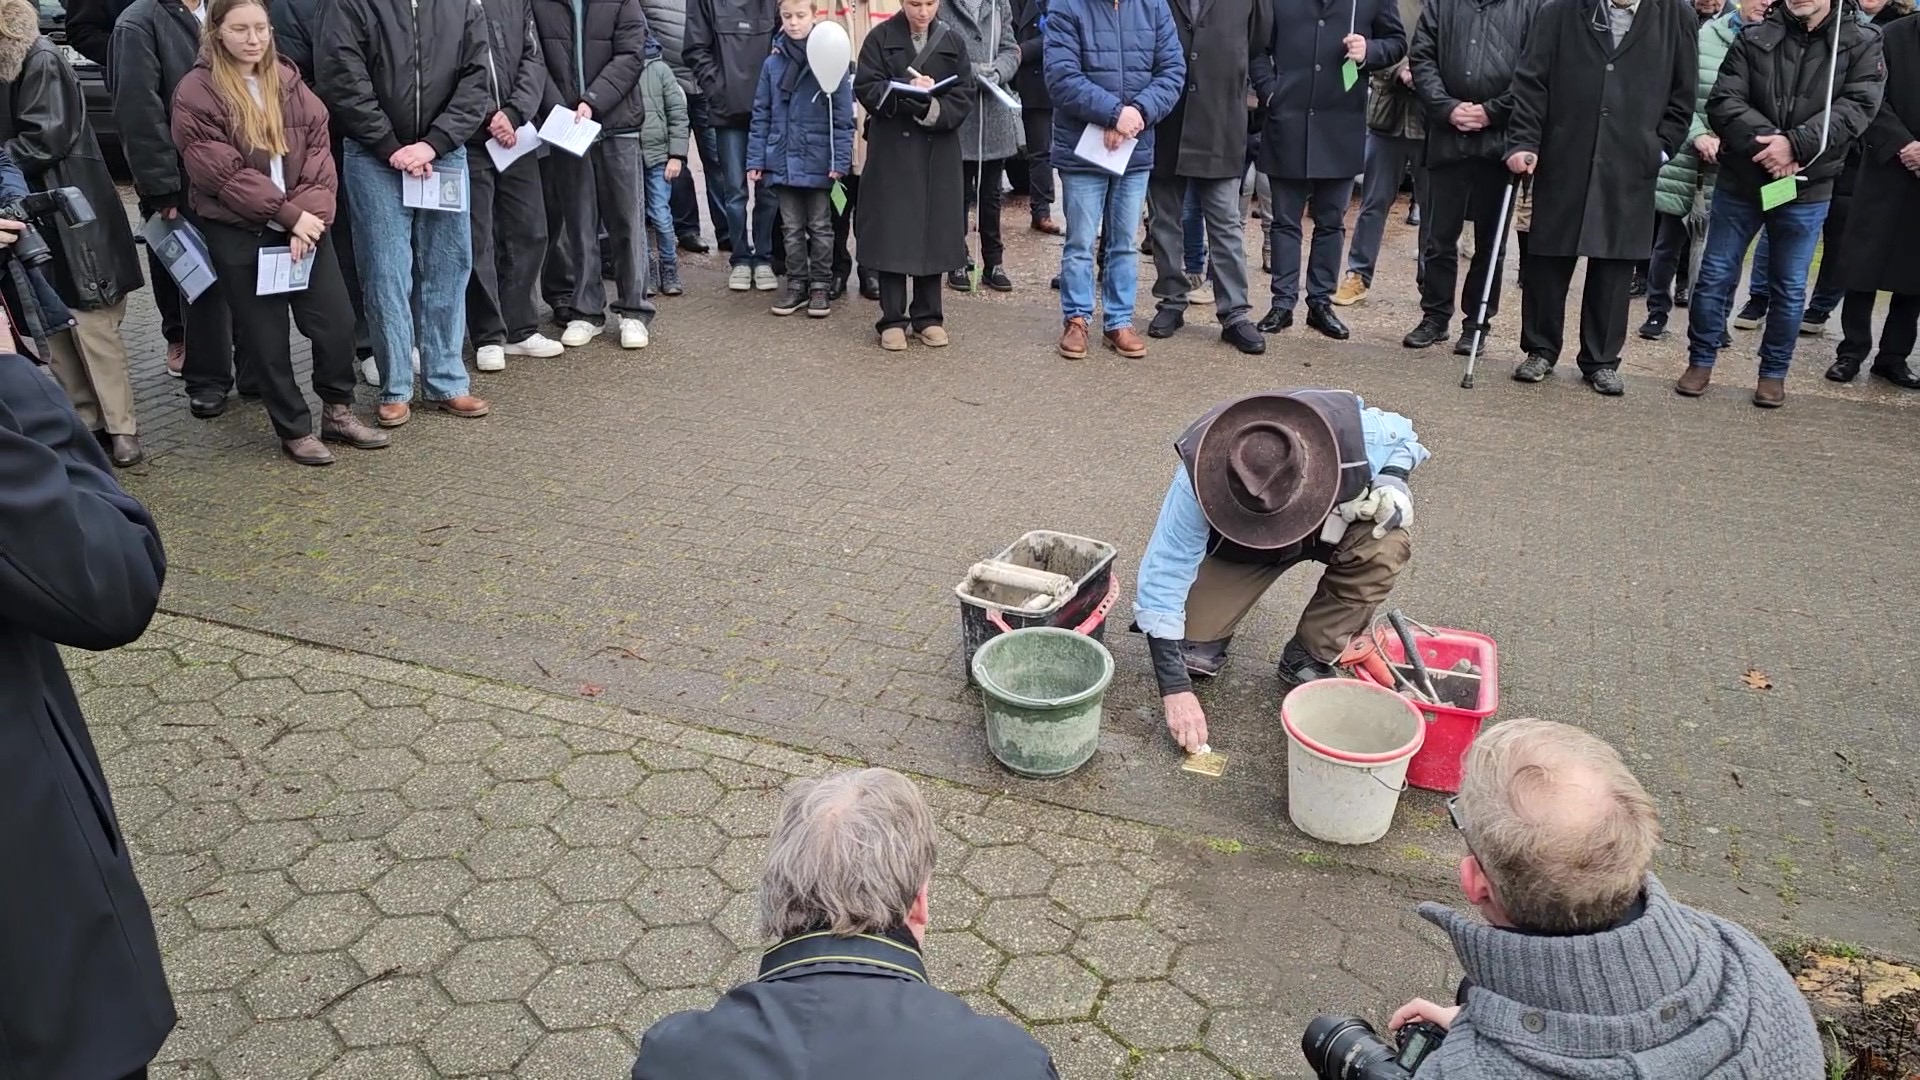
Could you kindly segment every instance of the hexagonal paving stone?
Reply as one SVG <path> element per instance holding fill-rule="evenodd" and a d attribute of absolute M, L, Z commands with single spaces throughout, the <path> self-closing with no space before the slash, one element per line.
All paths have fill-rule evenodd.
<path fill-rule="evenodd" d="M 167 957 L 166 967 L 170 982 L 176 991 L 221 990 L 234 988 L 264 968 L 273 958 L 273 949 L 258 930 L 202 931 Z"/>
<path fill-rule="evenodd" d="M 709 923 L 739 948 L 745 950 L 764 944 L 759 931 L 759 907 L 757 894 L 751 892 L 741 892 L 735 894 Z"/>
<path fill-rule="evenodd" d="M 961 871 L 961 876 L 988 897 L 1035 895 L 1045 892 L 1054 873 L 1054 865 L 1024 845 L 981 849 L 971 856 Z"/>
<path fill-rule="evenodd" d="M 1270 963 L 1248 964 L 1243 945 L 1231 942 L 1206 942 L 1186 947 L 1175 960 L 1170 976 L 1171 981 L 1207 1006 L 1219 1008 L 1265 1004 L 1284 988 L 1285 977 L 1278 966 Z"/>
<path fill-rule="evenodd" d="M 1300 1037 L 1294 1026 L 1277 1022 L 1273 1013 L 1265 1011 L 1216 1011 L 1209 1021 L 1204 1045 L 1224 1064 L 1245 1072 L 1269 1075 L 1301 1067 Z"/>
<path fill-rule="evenodd" d="M 647 874 L 647 867 L 626 850 L 582 848 L 567 851 L 541 876 L 565 902 L 620 899 L 636 888 Z"/>
<path fill-rule="evenodd" d="M 446 808 L 470 805 L 495 783 L 494 778 L 476 763 L 446 763 L 424 768 L 412 776 L 400 787 L 400 793 L 410 804 L 423 809 Z"/>
<path fill-rule="evenodd" d="M 325 1024 L 315 1020 L 267 1021 L 254 1025 L 225 1047 L 213 1061 L 224 1076 L 256 1080 L 304 1080 L 328 1063 L 337 1054 L 337 1044 Z"/>
<path fill-rule="evenodd" d="M 514 879 L 481 883 L 454 906 L 452 915 L 457 925 L 467 934 L 478 939 L 509 936 L 524 933 L 527 927 L 537 926 L 559 906 L 558 900 L 542 882 L 529 879 Z"/>
<path fill-rule="evenodd" d="M 654 774 L 646 779 L 633 793 L 633 800 L 650 814 L 659 817 L 699 815 L 712 807 L 722 797 L 723 791 L 720 785 L 705 773 L 689 771 Z"/>
<path fill-rule="evenodd" d="M 727 839 L 713 824 L 703 819 L 693 818 L 668 819 L 657 818 L 649 822 L 631 847 L 646 865 L 657 869 L 665 868 L 705 866 L 726 846 Z"/>
<path fill-rule="evenodd" d="M 1201 1023 L 1207 1016 L 1206 1009 L 1179 989 L 1163 981 L 1112 985 L 1100 1005 L 1099 1018 L 1104 1025 L 1127 1044 L 1139 1049 L 1155 1049 L 1187 1046 L 1197 1042 Z"/>
<path fill-rule="evenodd" d="M 466 864 L 482 881 L 536 875 L 557 858 L 561 849 L 557 838 L 548 830 L 542 827 L 493 829 L 483 834 L 465 855 Z"/>
<path fill-rule="evenodd" d="M 236 755 L 207 757 L 195 763 L 168 781 L 165 786 L 175 798 L 186 804 L 201 804 L 237 800 L 261 778 L 244 757 Z"/>
<path fill-rule="evenodd" d="M 430 1067 L 417 1050 L 408 1046 L 391 1046 L 348 1051 L 319 1075 L 315 1080 L 436 1080 Z"/>
<path fill-rule="evenodd" d="M 617 732 L 575 723 L 565 723 L 558 726 L 554 732 L 578 754 L 629 752 L 636 742 L 635 738 Z M 569 702 L 574 707 L 586 706 L 580 712 L 590 715 L 595 721 L 608 719 L 616 711 L 610 706 L 592 705 L 582 702 Z"/>
<path fill-rule="evenodd" d="M 985 908 L 987 901 L 977 890 L 958 878 L 935 874 L 929 895 L 930 928 L 936 930 L 964 929 L 972 925 Z"/>
<path fill-rule="evenodd" d="M 621 1029 L 640 1035 L 662 1018 L 677 1012 L 710 1008 L 715 1002 L 719 994 L 711 988 L 699 987 L 644 992 Z"/>
<path fill-rule="evenodd" d="M 238 674 L 226 665 L 206 665 L 192 668 L 175 668 L 151 684 L 154 696 L 162 703 L 204 702 L 239 683 Z"/>
<path fill-rule="evenodd" d="M 513 938 L 478 942 L 464 946 L 438 975 L 441 985 L 457 1003 L 518 1000 L 526 994 L 553 965 L 529 939 Z"/>
<path fill-rule="evenodd" d="M 417 1043 L 451 1007 L 439 989 L 426 977 L 402 977 L 375 980 L 357 989 L 327 1010 L 326 1017 L 330 1026 L 347 1046 L 367 1046 L 397 1043 Z"/>
<path fill-rule="evenodd" d="M 98 659 L 87 669 L 94 680 L 102 686 L 146 686 L 175 671 L 179 665 L 176 659 L 164 651 L 120 649 L 98 655 Z M 90 708 L 99 694 L 90 692 L 87 703 Z"/>
<path fill-rule="evenodd" d="M 764 867 L 767 843 L 765 839 L 752 837 L 732 840 L 708 868 L 735 890 L 756 888 Z"/>
<path fill-rule="evenodd" d="M 647 775 L 640 765 L 630 754 L 618 754 L 590 754 L 576 758 L 560 772 L 559 783 L 576 798 L 622 798 L 642 782 Z"/>
<path fill-rule="evenodd" d="M 392 855 L 378 841 L 359 840 L 322 843 L 291 868 L 290 877 L 304 891 L 309 893 L 343 891 L 370 887 L 394 862 Z"/>
<path fill-rule="evenodd" d="M 240 798 L 237 805 L 243 815 L 252 822 L 309 819 L 316 815 L 334 799 L 340 789 L 327 776 L 315 774 L 301 774 L 269 778 L 250 787 Z"/>
<path fill-rule="evenodd" d="M 210 805 L 178 805 L 138 831 L 145 851 L 156 853 L 186 853 L 207 851 L 238 831 L 244 822 L 238 810 L 229 804 Z"/>
<path fill-rule="evenodd" d="M 394 969 L 403 974 L 416 974 L 430 971 L 444 961 L 461 942 L 459 933 L 441 917 L 421 915 L 387 919 L 378 923 L 350 948 L 350 954 L 368 973 L 379 973 Z"/>
<path fill-rule="evenodd" d="M 386 837 L 387 844 L 404 859 L 417 859 L 460 855 L 484 830 L 484 824 L 470 808 L 416 811 L 397 825 Z"/>
<path fill-rule="evenodd" d="M 1129 1051 L 1091 1023 L 1066 1023 L 1040 1026 L 1033 1031 L 1035 1038 L 1046 1046 L 1060 1075 L 1073 1077 L 1077 1080 L 1117 1080 L 1124 1075 L 1129 1063 Z"/>
<path fill-rule="evenodd" d="M 355 744 L 365 748 L 409 746 L 423 736 L 432 726 L 432 721 L 421 709 L 409 707 L 370 708 L 364 715 L 346 728 L 346 734 Z M 361 689 L 355 689 L 363 699 L 366 695 Z"/>
<path fill-rule="evenodd" d="M 971 846 L 982 847 L 1022 843 L 1032 834 L 1029 829 L 1016 823 L 958 811 L 950 811 L 941 817 L 941 824 Z"/>
<path fill-rule="evenodd" d="M 276 821 L 245 825 L 215 850 L 222 866 L 231 874 L 288 868 L 318 844 L 317 836 L 312 826 L 303 821 Z M 116 788 L 113 792 L 113 801 L 124 828 L 129 820 L 130 791 Z"/>
<path fill-rule="evenodd" d="M 727 835 L 735 837 L 764 837 L 770 835 L 773 816 L 780 803 L 782 793 L 779 787 L 729 791 L 708 815 Z"/>
<path fill-rule="evenodd" d="M 641 990 L 623 965 L 611 961 L 558 968 L 550 972 L 528 996 L 527 1003 L 539 1020 L 550 1029 L 567 1030 L 620 1022 L 640 999 Z"/>
<path fill-rule="evenodd" d="M 995 900 L 989 903 L 975 922 L 975 929 L 986 940 L 1012 955 L 1058 952 L 1068 944 L 1081 920 L 1047 898 L 1032 897 Z"/>
<path fill-rule="evenodd" d="M 621 902 L 591 902 L 561 906 L 536 932 L 535 938 L 557 963 L 571 963 L 617 959 L 637 941 L 643 929 L 642 922 Z"/>
<path fill-rule="evenodd" d="M 1006 957 L 971 932 L 949 932 L 927 934 L 923 954 L 932 985 L 952 993 L 963 993 L 985 989 Z"/>
<path fill-rule="evenodd" d="M 485 767 L 502 781 L 542 779 L 556 776 L 572 757 L 572 752 L 563 742 L 551 736 L 510 739 L 495 749 L 482 760 Z"/>
<path fill-rule="evenodd" d="M 227 929 L 262 925 L 291 903 L 299 895 L 280 870 L 272 870 L 245 874 L 235 874 L 221 879 L 187 901 L 186 906 L 195 923 L 204 929 Z"/>
<path fill-rule="evenodd" d="M 675 925 L 702 922 L 713 916 L 725 903 L 731 894 L 729 887 L 704 868 L 657 870 L 627 896 L 627 904 L 649 926 Z"/>
<path fill-rule="evenodd" d="M 1133 1073 L 1134 1080 L 1231 1080 L 1234 1074 L 1196 1051 L 1175 1051 L 1167 1053 L 1147 1055 Z"/>
<path fill-rule="evenodd" d="M 547 1035 L 516 1068 L 516 1075 L 530 1080 L 577 1080 L 584 1077 L 612 1077 L 622 1075 L 632 1068 L 635 1048 L 614 1031 L 603 1029 L 564 1032 Z"/>
<path fill-rule="evenodd" d="M 267 936 L 278 949 L 291 953 L 317 952 L 345 948 L 379 917 L 373 905 L 358 893 L 333 893 L 300 898 L 267 925 Z"/>
<path fill-rule="evenodd" d="M 425 914 L 445 911 L 475 886 L 476 880 L 463 864 L 452 858 L 403 863 L 390 870 L 368 891 L 368 895 L 387 915 Z"/>
<path fill-rule="evenodd" d="M 649 820 L 645 812 L 623 800 L 581 800 L 570 803 L 548 824 L 567 845 L 576 847 L 623 846 L 631 843 Z"/>
<path fill-rule="evenodd" d="M 692 987 L 708 983 L 737 950 L 708 925 L 662 927 L 646 931 L 623 959 L 630 971 L 646 986 L 656 989 Z"/>
<path fill-rule="evenodd" d="M 1100 980 L 1082 966 L 1062 955 L 1015 957 L 1001 973 L 994 985 L 994 993 L 1017 1014 L 1028 1021 L 1074 1019 L 1086 1017 L 1091 1011 L 1100 989 Z"/>
<path fill-rule="evenodd" d="M 1043 831 L 1035 833 L 1029 842 L 1030 846 L 1059 866 L 1065 867 L 1109 860 L 1115 855 L 1112 848 L 1090 841 L 1057 833 Z"/>
<path fill-rule="evenodd" d="M 412 746 L 427 762 L 478 762 L 504 740 L 492 725 L 482 722 L 439 722 Z"/>
<path fill-rule="evenodd" d="M 233 992 L 220 991 L 205 993 L 174 993 L 174 1003 L 178 1020 L 156 1058 L 156 1065 L 180 1061 L 204 1061 L 253 1022 Z M 156 1070 L 157 1075 L 169 1076 L 173 1070 Z"/>
<path fill-rule="evenodd" d="M 1175 943 L 1160 935 L 1146 921 L 1135 919 L 1090 922 L 1083 926 L 1070 951 L 1108 980 L 1128 980 L 1158 977 L 1166 973 L 1175 949 Z"/>
<path fill-rule="evenodd" d="M 280 957 L 243 985 L 240 992 L 255 1017 L 262 1020 L 307 1017 L 361 981 L 359 971 L 338 954 L 315 954 L 303 956 Z"/>
<path fill-rule="evenodd" d="M 443 1017 L 426 1038 L 422 1047 L 434 1066 L 444 1073 L 459 1075 L 478 1073 L 509 1073 L 543 1033 L 536 1022 L 520 1004 L 496 1003 L 459 1006 Z"/>
<path fill-rule="evenodd" d="M 256 754 L 256 760 L 272 772 L 303 772 L 324 771 L 354 751 L 353 745 L 340 732 L 295 730 L 282 733 L 273 744 Z"/>
<path fill-rule="evenodd" d="M 1089 918 L 1101 918 L 1132 914 L 1139 910 L 1148 890 L 1137 878 L 1118 866 L 1108 863 L 1068 867 L 1061 871 L 1049 890 L 1049 894 L 1072 911 Z"/>
<path fill-rule="evenodd" d="M 310 822 L 322 841 L 360 840 L 384 837 L 414 812 L 395 791 L 343 792 Z"/>
<path fill-rule="evenodd" d="M 304 692 L 288 678 L 268 678 L 242 682 L 212 699 L 214 705 L 222 713 L 230 717 L 247 717 L 271 715 L 304 696 Z"/>
<path fill-rule="evenodd" d="M 355 748 L 328 767 L 328 774 L 343 790 L 352 791 L 398 788 L 425 767 L 420 758 L 408 747 L 379 747 L 375 748 Z"/>
<path fill-rule="evenodd" d="M 489 829 L 506 829 L 545 824 L 567 804 L 567 793 L 551 780 L 516 780 L 494 786 L 474 807 Z"/>

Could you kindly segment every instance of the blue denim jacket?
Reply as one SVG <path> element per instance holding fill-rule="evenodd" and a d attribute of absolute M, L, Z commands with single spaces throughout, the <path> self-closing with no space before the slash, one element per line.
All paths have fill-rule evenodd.
<path fill-rule="evenodd" d="M 1173 640 L 1185 638 L 1185 609 L 1189 590 L 1207 553 L 1212 532 L 1196 497 L 1184 464 L 1178 465 L 1141 563 L 1133 616 L 1141 631 L 1152 637 Z M 1361 417 L 1369 464 L 1375 474 L 1392 465 L 1410 472 L 1431 455 L 1419 441 L 1410 421 L 1402 415 L 1367 407 L 1362 403 Z"/>

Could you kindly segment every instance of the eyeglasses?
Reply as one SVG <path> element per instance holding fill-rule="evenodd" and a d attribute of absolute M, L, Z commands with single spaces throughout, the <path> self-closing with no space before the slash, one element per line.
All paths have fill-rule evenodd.
<path fill-rule="evenodd" d="M 1459 796 L 1455 795 L 1445 801 L 1446 810 L 1453 826 L 1460 834 L 1469 854 L 1477 858 L 1466 836 L 1465 823 L 1459 808 Z"/>
<path fill-rule="evenodd" d="M 271 37 L 272 26 L 260 27 L 253 26 L 237 27 L 224 27 L 220 27 L 220 33 L 228 37 L 243 40 L 265 40 Z"/>

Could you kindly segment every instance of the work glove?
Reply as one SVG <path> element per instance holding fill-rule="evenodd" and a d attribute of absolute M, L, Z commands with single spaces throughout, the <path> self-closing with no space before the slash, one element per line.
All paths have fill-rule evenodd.
<path fill-rule="evenodd" d="M 1390 474 L 1375 475 L 1373 484 L 1366 497 L 1370 502 L 1366 513 L 1358 516 L 1376 523 L 1372 534 L 1378 540 L 1395 528 L 1409 527 L 1414 516 L 1409 487 L 1404 479 Z"/>

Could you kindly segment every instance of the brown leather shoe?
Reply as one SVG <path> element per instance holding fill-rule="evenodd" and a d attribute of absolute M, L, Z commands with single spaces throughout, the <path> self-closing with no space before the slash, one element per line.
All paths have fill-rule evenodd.
<path fill-rule="evenodd" d="M 359 449 L 371 449 L 384 448 L 390 444 L 389 437 L 360 420 L 348 404 L 328 404 L 323 407 L 321 425 L 321 438 L 325 441 L 338 441 Z"/>
<path fill-rule="evenodd" d="M 1700 397 L 1707 391 L 1713 370 L 1710 366 L 1689 365 L 1683 374 L 1675 383 L 1675 392 L 1681 396 Z"/>
<path fill-rule="evenodd" d="M 468 394 L 434 402 L 434 407 L 438 410 L 462 418 L 479 418 L 490 414 L 490 404 L 474 395 Z"/>
<path fill-rule="evenodd" d="M 1076 360 L 1085 359 L 1088 354 L 1089 327 L 1086 318 L 1076 316 L 1067 320 L 1058 345 L 1058 352 L 1064 358 Z"/>
<path fill-rule="evenodd" d="M 1777 408 L 1783 406 L 1785 399 L 1784 378 L 1772 377 L 1763 377 L 1758 380 L 1752 399 L 1754 406 L 1765 408 Z"/>
<path fill-rule="evenodd" d="M 283 452 L 295 463 L 308 466 L 325 466 L 334 463 L 333 456 L 320 439 L 312 435 L 307 435 L 292 439 L 282 441 Z"/>
<path fill-rule="evenodd" d="M 916 335 L 922 344 L 934 348 L 945 347 L 950 344 L 950 337 L 942 325 L 930 325 L 918 331 Z"/>
<path fill-rule="evenodd" d="M 139 439 L 134 435 L 111 435 L 109 442 L 109 456 L 114 466 L 124 468 L 139 464 L 144 458 L 144 452 Z"/>
<path fill-rule="evenodd" d="M 1104 332 L 1103 338 L 1105 345 L 1124 358 L 1143 358 L 1147 352 L 1147 343 L 1130 325 Z"/>
<path fill-rule="evenodd" d="M 1064 227 L 1050 217 L 1043 217 L 1032 220 L 1032 230 L 1049 235 L 1064 235 Z"/>
<path fill-rule="evenodd" d="M 396 428 L 407 423 L 412 415 L 409 403 L 382 403 L 376 409 L 376 423 L 383 428 Z"/>

